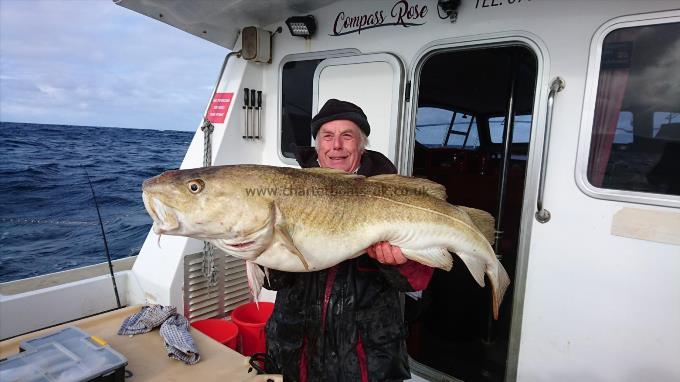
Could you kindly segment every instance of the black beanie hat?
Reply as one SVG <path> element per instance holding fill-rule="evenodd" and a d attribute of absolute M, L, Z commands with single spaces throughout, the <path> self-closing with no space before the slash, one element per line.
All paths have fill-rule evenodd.
<path fill-rule="evenodd" d="M 360 107 L 350 102 L 333 99 L 329 99 L 314 117 L 311 121 L 311 128 L 312 136 L 316 137 L 321 126 L 328 122 L 336 120 L 349 120 L 353 122 L 368 136 L 370 133 L 370 126 L 366 116 Z"/>

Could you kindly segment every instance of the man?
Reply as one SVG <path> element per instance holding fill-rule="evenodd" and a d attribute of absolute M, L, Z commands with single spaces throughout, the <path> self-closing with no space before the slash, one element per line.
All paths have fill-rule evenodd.
<path fill-rule="evenodd" d="M 406 259 L 399 248 L 382 241 L 367 249 L 367 254 L 322 271 L 305 273 L 270 272 L 268 288 L 278 290 L 274 311 L 266 326 L 267 352 L 273 363 L 268 369 L 282 373 L 287 381 L 400 381 L 410 377 L 405 341 L 405 329 L 402 322 L 399 293 L 424 289 L 432 276 L 433 269 Z M 352 103 L 330 99 L 311 121 L 312 134 L 316 139 L 316 147 L 298 150 L 297 160 L 302 167 L 326 167 L 366 176 L 397 172 L 395 167 L 383 154 L 365 149 L 371 127 L 362 109 Z"/>

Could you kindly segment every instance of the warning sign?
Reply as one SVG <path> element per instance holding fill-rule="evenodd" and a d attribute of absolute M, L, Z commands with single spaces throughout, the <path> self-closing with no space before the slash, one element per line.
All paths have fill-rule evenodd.
<path fill-rule="evenodd" d="M 207 113 L 207 120 L 213 123 L 224 123 L 231 101 L 232 101 L 233 93 L 215 93 Z"/>

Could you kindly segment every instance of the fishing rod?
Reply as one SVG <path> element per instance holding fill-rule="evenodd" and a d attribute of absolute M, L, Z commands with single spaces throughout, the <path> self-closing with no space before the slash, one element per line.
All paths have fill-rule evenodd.
<path fill-rule="evenodd" d="M 100 213 L 97 200 L 93 186 L 88 173 L 86 169 L 84 169 L 91 191 L 96 209 L 104 245 L 111 278 L 118 308 L 122 307 L 120 302 L 119 295 L 115 278 L 113 268 L 111 257 L 109 252 L 108 245 L 106 237 L 102 219 Z"/>

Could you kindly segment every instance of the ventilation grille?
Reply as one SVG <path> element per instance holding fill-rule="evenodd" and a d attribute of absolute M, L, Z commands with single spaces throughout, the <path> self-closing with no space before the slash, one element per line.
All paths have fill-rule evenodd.
<path fill-rule="evenodd" d="M 214 257 L 215 266 L 218 270 L 216 286 L 209 287 L 207 279 L 203 275 L 203 252 L 188 255 L 184 257 L 184 314 L 190 322 L 203 319 L 227 316 L 234 308 L 250 300 L 250 296 L 245 267 L 245 261 L 228 255 L 215 248 Z"/>

